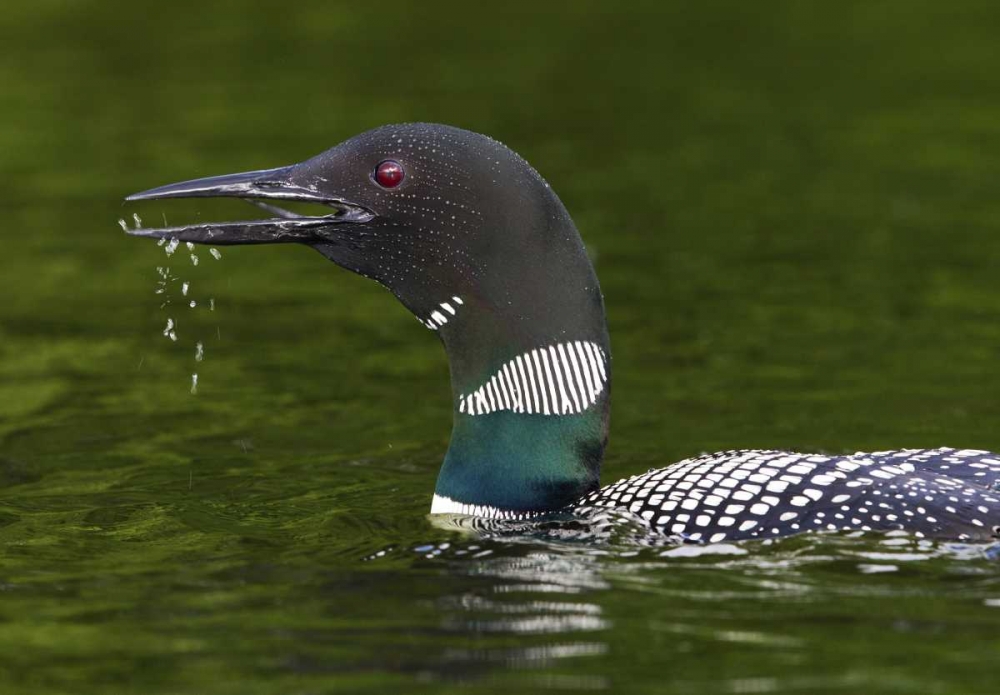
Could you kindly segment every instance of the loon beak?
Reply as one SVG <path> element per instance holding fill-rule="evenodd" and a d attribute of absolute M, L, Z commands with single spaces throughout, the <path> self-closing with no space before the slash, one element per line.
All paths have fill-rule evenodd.
<path fill-rule="evenodd" d="M 175 198 L 212 197 L 234 197 L 243 199 L 269 212 L 273 217 L 266 219 L 147 228 L 127 229 L 128 234 L 143 237 L 174 239 L 184 242 L 220 245 L 287 243 L 320 243 L 332 239 L 332 225 L 368 222 L 375 218 L 374 213 L 364 207 L 294 182 L 293 174 L 299 165 L 203 178 L 158 187 L 128 196 L 126 202 Z M 331 208 L 330 214 L 310 216 L 298 214 L 281 208 L 277 203 L 288 201 L 318 204 Z"/>

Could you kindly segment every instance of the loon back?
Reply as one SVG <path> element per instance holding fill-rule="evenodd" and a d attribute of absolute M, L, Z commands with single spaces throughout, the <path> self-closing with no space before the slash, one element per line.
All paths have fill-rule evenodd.
<path fill-rule="evenodd" d="M 851 501 L 882 485 L 864 483 L 864 465 L 848 471 L 851 457 L 837 459 L 765 452 L 734 452 L 695 459 L 598 489 L 600 466 L 607 440 L 611 385 L 611 359 L 603 299 L 594 270 L 568 211 L 542 177 L 516 153 L 489 137 L 441 124 L 388 125 L 359 135 L 303 163 L 284 167 L 200 179 L 163 186 L 130 196 L 128 200 L 225 196 L 244 198 L 275 215 L 269 219 L 130 230 L 133 235 L 215 245 L 286 243 L 308 244 L 340 266 L 385 285 L 443 343 L 449 359 L 454 406 L 452 438 L 435 489 L 431 513 L 464 513 L 489 517 L 522 518 L 578 504 L 626 507 L 659 530 L 709 538 L 758 536 L 766 528 L 777 534 L 841 524 L 805 522 L 806 507 L 825 520 L 827 507 L 846 494 Z M 976 518 L 964 506 L 940 530 L 956 536 L 974 534 L 979 525 L 996 525 L 1000 504 L 989 488 L 970 483 L 979 494 Z M 306 216 L 281 209 L 282 200 L 328 205 L 329 214 Z M 924 529 L 903 510 L 889 527 L 878 521 L 860 526 Z M 814 494 L 828 477 L 845 488 L 841 494 Z M 791 469 L 811 467 L 817 471 L 807 488 Z M 719 509 L 728 489 L 733 499 L 752 503 Z M 987 465 L 995 485 L 995 460 L 985 456 L 975 462 Z M 944 489 L 960 480 L 942 469 Z M 930 518 L 951 518 L 934 506 Z M 788 472 L 781 473 L 777 460 L 787 460 Z M 754 518 L 742 518 L 743 505 Z"/>
<path fill-rule="evenodd" d="M 1000 536 L 1000 456 L 984 451 L 941 448 L 930 450 L 917 449 L 834 456 L 766 450 L 732 451 L 708 454 L 616 482 L 588 496 L 582 503 L 600 507 L 622 507 L 642 518 L 653 530 L 708 542 L 776 537 L 804 531 L 879 531 L 906 530 L 920 537 L 984 540 Z"/>

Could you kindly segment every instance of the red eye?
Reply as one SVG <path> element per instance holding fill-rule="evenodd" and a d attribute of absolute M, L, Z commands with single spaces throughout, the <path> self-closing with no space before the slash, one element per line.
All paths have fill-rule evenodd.
<path fill-rule="evenodd" d="M 403 180 L 405 176 L 404 170 L 401 164 L 393 160 L 384 160 L 376 168 L 374 174 L 375 181 L 381 186 L 385 188 L 393 188 L 399 185 Z"/>

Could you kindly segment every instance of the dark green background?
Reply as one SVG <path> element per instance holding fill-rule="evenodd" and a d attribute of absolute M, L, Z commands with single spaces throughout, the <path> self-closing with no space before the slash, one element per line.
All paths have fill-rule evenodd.
<path fill-rule="evenodd" d="M 594 256 L 607 301 L 615 368 L 612 432 L 605 482 L 710 449 L 777 446 L 831 452 L 942 445 L 1000 449 L 1000 276 L 1000 7 L 990 2 L 737 2 L 279 3 L 41 2 L 6 3 L 0 19 L 0 686 L 4 693 L 269 693 L 494 691 L 996 693 L 1000 641 L 1000 569 L 977 549 L 866 539 L 795 539 L 737 554 L 687 558 L 536 542 L 475 542 L 432 527 L 424 517 L 451 427 L 447 366 L 438 343 L 384 291 L 300 248 L 224 249 L 221 262 L 199 249 L 200 264 L 121 234 L 118 217 L 223 218 L 247 213 L 232 202 L 121 207 L 123 195 L 173 180 L 297 162 L 370 127 L 390 122 L 435 120 L 490 134 L 526 156 L 560 194 Z M 174 277 L 164 309 L 155 267 L 167 265 Z M 176 344 L 160 335 L 168 315 L 179 323 Z M 182 280 L 200 307 L 183 306 Z M 200 373 L 199 394 L 188 393 L 192 371 Z M 193 361 L 197 341 L 205 343 L 206 361 Z M 425 545 L 450 546 L 429 558 Z"/>

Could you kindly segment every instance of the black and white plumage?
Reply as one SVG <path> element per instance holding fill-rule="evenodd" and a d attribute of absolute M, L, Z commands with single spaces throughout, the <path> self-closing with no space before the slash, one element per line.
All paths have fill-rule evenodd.
<path fill-rule="evenodd" d="M 918 536 L 980 541 L 1000 536 L 1000 456 L 986 451 L 941 448 L 903 450 L 835 456 L 767 450 L 744 450 L 707 454 L 615 482 L 583 498 L 581 505 L 625 509 L 645 520 L 656 532 L 680 535 L 690 540 L 712 542 L 778 537 L 810 530 L 843 531 L 881 531 L 905 529 Z"/>

